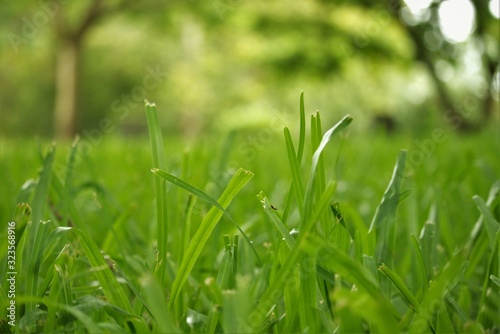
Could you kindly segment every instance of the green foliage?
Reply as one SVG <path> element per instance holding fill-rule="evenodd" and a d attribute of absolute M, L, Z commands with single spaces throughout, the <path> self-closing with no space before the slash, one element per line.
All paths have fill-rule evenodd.
<path fill-rule="evenodd" d="M 153 104 L 145 103 L 151 144 L 106 142 L 84 156 L 77 140 L 62 158 L 52 146 L 46 155 L 40 154 L 41 167 L 37 180 L 25 184 L 18 195 L 9 189 L 9 196 L 24 201 L 12 210 L 16 234 L 18 283 L 16 293 L 16 327 L 9 327 L 7 313 L 9 283 L 1 281 L 1 331 L 12 332 L 203 333 L 388 332 L 433 333 L 499 331 L 497 312 L 500 302 L 499 195 L 497 145 L 485 146 L 481 153 L 476 148 L 488 140 L 489 136 L 442 142 L 421 166 L 416 164 L 414 147 L 399 153 L 399 143 L 375 136 L 364 142 L 345 137 L 353 118 L 347 115 L 323 133 L 320 113 L 316 113 L 306 122 L 304 100 L 301 94 L 299 130 L 284 128 L 284 145 L 258 150 L 258 160 L 240 160 L 240 166 L 227 168 L 228 161 L 238 160 L 238 137 L 234 133 L 224 142 L 207 140 L 188 153 L 176 154 L 177 140 L 168 136 L 164 144 L 159 124 L 162 115 Z M 16 164 L 25 148 L 1 156 Z M 7 249 L 6 227 L 1 233 L 0 248 Z M 27 173 L 21 168 L 12 178 L 20 183 Z M 4 252 L 0 256 L 2 274 L 9 262 Z M 470 168 L 471 160 L 481 164 L 480 172 Z M 444 162 L 444 170 L 435 166 L 437 159 Z M 458 146 L 467 157 L 454 154 Z M 486 201 L 481 198 L 491 188 Z M 388 172 L 395 161 L 393 173 Z"/>
<path fill-rule="evenodd" d="M 201 1 L 151 1 L 146 4 L 125 0 L 115 0 L 104 3 L 93 0 L 73 2 L 55 0 L 40 2 L 24 1 L 3 4 L 0 16 L 0 30 L 4 38 L 0 40 L 0 109 L 2 113 L 0 136 L 30 137 L 33 133 L 50 138 L 54 132 L 54 100 L 58 93 L 56 72 L 62 44 L 72 37 L 82 35 L 76 93 L 78 112 L 76 128 L 79 133 L 87 134 L 95 130 L 129 134 L 146 134 L 148 124 L 140 112 L 144 98 L 157 101 L 166 110 L 176 110 L 162 117 L 162 124 L 169 131 L 194 136 L 209 128 L 223 128 L 226 124 L 262 122 L 266 113 L 294 100 L 293 92 L 300 88 L 310 91 L 309 100 L 314 105 L 329 105 L 343 113 L 357 115 L 389 114 L 404 122 L 411 114 L 421 124 L 451 122 L 420 115 L 437 113 L 439 91 L 434 91 L 428 77 L 456 72 L 450 83 L 449 99 L 463 112 L 477 118 L 483 108 L 481 101 L 488 92 L 498 64 L 498 21 L 488 10 L 488 1 L 473 1 L 477 16 L 473 38 L 466 44 L 453 44 L 446 40 L 439 28 L 437 12 L 441 1 L 436 1 L 419 15 L 428 19 L 413 23 L 405 21 L 410 15 L 404 1 L 296 1 L 293 6 L 284 0 L 265 3 L 225 0 Z M 429 76 L 420 64 L 424 59 L 432 59 L 427 68 L 436 68 Z M 323 113 L 324 120 L 334 123 L 338 115 Z M 357 121 L 367 127 L 371 125 L 370 118 L 359 117 Z M 469 54 L 474 54 L 474 64 L 465 71 L 461 64 L 470 64 Z M 250 112 L 255 116 L 243 122 L 241 116 Z M 107 130 L 102 127 L 103 120 L 113 123 Z M 30 122 L 30 131 L 26 131 L 27 121 L 36 117 L 37 122 Z M 265 90 L 273 90 L 276 95 L 262 94 Z M 151 71 L 156 72 L 155 80 L 150 80 Z M 493 107 L 498 107 L 498 101 L 491 100 Z M 471 68 L 481 69 L 471 75 Z M 485 46 L 478 49 L 476 42 Z M 409 128 L 418 126 L 410 122 Z"/>

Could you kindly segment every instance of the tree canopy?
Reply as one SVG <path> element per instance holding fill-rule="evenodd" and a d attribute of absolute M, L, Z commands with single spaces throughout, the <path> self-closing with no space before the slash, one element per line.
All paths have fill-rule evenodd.
<path fill-rule="evenodd" d="M 278 1 L 254 2 L 238 0 L 188 1 L 151 1 L 144 3 L 122 0 L 107 1 L 93 0 L 78 1 L 51 0 L 39 2 L 20 1 L 3 3 L 0 24 L 2 32 L 0 66 L 0 134 L 27 136 L 33 135 L 69 137 L 86 129 L 99 129 L 109 123 L 120 133 L 128 134 L 142 132 L 145 126 L 142 115 L 143 99 L 156 100 L 168 114 L 165 125 L 173 133 L 195 135 L 203 130 L 229 123 L 243 125 L 245 116 L 249 123 L 262 121 L 262 117 L 293 104 L 299 91 L 306 91 L 311 108 L 328 108 L 327 113 L 348 113 L 372 116 L 381 114 L 403 119 L 421 119 L 428 117 L 459 130 L 475 129 L 492 120 L 498 120 L 498 94 L 499 20 L 492 1 L 469 0 L 423 1 L 390 1 L 374 3 L 369 1 Z M 446 14 L 467 15 L 459 5 L 469 6 L 470 28 L 463 41 L 453 37 L 445 23 Z"/>

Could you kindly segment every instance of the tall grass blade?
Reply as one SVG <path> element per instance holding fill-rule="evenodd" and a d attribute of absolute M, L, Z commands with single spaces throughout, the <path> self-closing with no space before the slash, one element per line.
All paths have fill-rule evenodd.
<path fill-rule="evenodd" d="M 93 240 L 85 233 L 83 231 L 76 228 L 66 227 L 59 227 L 52 231 L 47 240 L 47 245 L 58 242 L 64 235 L 73 234 L 78 240 L 88 260 L 94 271 L 93 271 L 102 288 L 103 293 L 106 296 L 110 303 L 130 313 L 134 313 L 129 300 L 123 289 L 117 280 L 106 261 L 102 255 L 100 250 Z"/>
<path fill-rule="evenodd" d="M 365 299 L 367 298 L 370 300 L 367 305 L 371 305 L 372 311 L 377 308 L 377 316 L 371 319 L 376 321 L 381 332 L 393 332 L 398 328 L 394 316 L 396 312 L 390 304 L 383 297 L 380 291 L 377 283 L 372 275 L 360 264 L 350 257 L 334 247 L 329 246 L 323 241 L 316 237 L 311 237 L 309 243 L 309 247 L 318 251 L 318 257 L 322 258 L 325 265 L 339 275 L 355 284 L 357 288 L 363 295 Z M 364 314 L 365 318 L 368 315 Z"/>
<path fill-rule="evenodd" d="M 290 249 L 294 247 L 295 243 L 295 239 L 291 236 L 287 228 L 277 215 L 266 195 L 261 191 L 257 196 L 260 201 L 261 202 L 266 213 L 270 218 Z"/>
<path fill-rule="evenodd" d="M 65 210 L 67 210 L 67 217 L 62 220 L 66 222 L 68 226 L 72 226 L 80 228 L 83 228 L 85 225 L 82 219 L 79 211 L 75 205 L 73 198 L 75 196 L 71 195 L 68 199 L 63 197 L 68 195 L 65 194 L 69 191 L 69 186 L 71 182 L 67 185 L 62 183 L 58 175 L 53 171 L 51 179 L 51 187 L 54 193 L 62 200 L 64 198 L 63 205 Z"/>
<path fill-rule="evenodd" d="M 471 253 L 476 243 L 480 243 L 479 240 L 483 235 L 481 232 L 484 224 L 483 223 L 484 216 L 481 215 L 475 224 L 470 234 L 469 238 L 465 247 L 466 255 Z M 500 219 L 500 213 L 497 212 L 500 210 L 500 181 L 496 181 L 493 185 L 490 190 L 486 203 L 488 207 L 489 207 L 493 210 L 493 206 L 496 206 L 497 214 L 493 216 L 496 219 Z"/>
<path fill-rule="evenodd" d="M 46 236 L 47 228 L 47 223 L 42 221 L 46 205 L 52 171 L 52 166 L 55 156 L 55 148 L 52 146 L 44 159 L 42 170 L 36 188 L 32 205 L 31 220 L 27 225 L 25 232 L 25 243 L 22 251 L 23 257 L 22 261 L 23 265 L 22 272 L 26 274 L 26 294 L 29 296 L 38 296 L 37 288 L 38 284 L 41 249 Z M 26 308 L 26 313 L 31 311 L 36 307 L 31 303 L 27 303 Z"/>
<path fill-rule="evenodd" d="M 463 252 L 459 252 L 453 257 L 439 274 L 438 276 L 434 277 L 433 282 L 429 287 L 419 303 L 420 307 L 417 313 L 409 325 L 409 332 L 416 333 L 436 332 L 436 325 L 434 321 L 437 311 L 436 307 L 441 305 L 445 302 L 443 299 L 451 290 L 462 276 L 468 263 L 464 258 Z"/>
<path fill-rule="evenodd" d="M 406 151 L 400 151 L 393 173 L 392 177 L 380 203 L 376 210 L 369 229 L 369 234 L 376 234 L 376 239 L 375 260 L 379 263 L 392 263 L 392 256 L 394 253 L 394 236 L 396 213 L 397 207 L 400 200 L 402 182 L 407 153 Z"/>
<path fill-rule="evenodd" d="M 500 229 L 500 223 L 496 221 L 492 213 L 489 209 L 487 205 L 481 197 L 474 195 L 473 199 L 481 213 L 483 217 L 483 221 L 487 232 L 490 243 L 490 247 L 494 248 L 495 241 L 497 234 Z"/>
<path fill-rule="evenodd" d="M 169 302 L 169 307 L 171 310 L 193 267 L 210 235 L 232 200 L 237 194 L 252 177 L 253 175 L 251 172 L 240 169 L 233 177 L 221 196 L 218 201 L 218 205 L 211 208 L 207 214 L 203 219 L 198 229 L 193 237 L 178 269 L 177 275 L 173 283 L 171 293 L 171 298 Z M 222 211 L 218 208 L 222 206 Z"/>
<path fill-rule="evenodd" d="M 324 189 L 326 181 L 325 168 L 323 154 L 320 154 L 318 160 L 317 175 L 316 180 L 317 184 L 315 188 L 316 197 L 319 198 Z M 313 146 L 313 151 L 315 151 L 321 141 L 322 137 L 322 129 L 320 113 L 317 111 L 316 115 L 311 117 L 311 122 L 317 124 L 314 126 L 312 126 L 311 134 Z M 325 211 L 321 220 L 321 225 L 322 232 L 325 238 L 327 238 L 330 227 L 331 220 L 329 218 L 329 212 Z"/>
<path fill-rule="evenodd" d="M 415 296 L 414 296 L 401 278 L 386 265 L 382 264 L 378 269 L 387 276 L 401 293 L 407 302 L 410 307 L 414 310 L 418 312 L 420 306 L 418 301 Z"/>
<path fill-rule="evenodd" d="M 299 142 L 297 154 L 297 160 L 300 166 L 302 159 L 305 146 L 305 135 L 306 131 L 305 116 L 304 94 L 304 92 L 301 92 L 300 99 L 300 112 L 299 119 L 300 117 L 299 138 Z"/>
<path fill-rule="evenodd" d="M 424 293 L 427 289 L 427 285 L 430 278 L 424 261 L 417 239 L 412 233 L 411 238 L 412 244 L 416 255 L 418 266 L 418 270 L 417 270 L 420 275 L 421 284 L 421 288 Z"/>
<path fill-rule="evenodd" d="M 500 288 L 490 277 L 500 276 L 500 233 L 497 232 L 495 242 L 493 245 L 493 251 L 489 260 L 488 266 L 483 285 L 480 305 L 483 305 L 478 316 L 478 321 L 482 324 L 484 328 L 489 329 L 497 328 L 500 326 L 500 322 L 498 316 L 498 308 L 500 301 Z"/>
<path fill-rule="evenodd" d="M 421 255 L 422 255 L 426 270 L 425 272 L 428 280 L 430 280 L 433 275 L 435 264 L 436 247 L 438 243 L 438 236 L 436 220 L 437 218 L 435 205 L 430 210 L 429 216 L 427 220 L 424 224 L 421 230 L 419 237 L 421 248 Z"/>
<path fill-rule="evenodd" d="M 167 215 L 167 203 L 166 199 L 167 195 L 167 189 L 165 181 L 159 178 L 155 178 L 156 211 L 157 219 L 157 231 L 158 235 L 157 239 L 158 249 L 158 271 L 157 273 L 161 283 L 164 287 L 165 279 L 165 271 L 167 251 L 168 232 Z M 145 108 L 147 119 L 152 155 L 153 168 L 166 169 L 163 146 L 163 142 L 159 120 L 156 105 L 145 100 Z"/>
<path fill-rule="evenodd" d="M 297 202 L 299 205 L 299 212 L 301 212 L 301 203 L 303 203 L 304 193 L 304 186 L 301 175 L 300 170 L 299 161 L 298 161 L 293 143 L 289 129 L 285 127 L 284 132 L 288 158 L 292 175 L 292 184 L 294 188 L 294 192 L 296 196 Z"/>
<path fill-rule="evenodd" d="M 152 173 L 169 182 L 175 185 L 184 189 L 209 204 L 218 208 L 219 210 L 224 211 L 224 209 L 218 202 L 205 192 L 199 188 L 194 186 L 191 184 L 163 170 L 156 168 L 151 169 Z"/>
<path fill-rule="evenodd" d="M 62 205 L 62 210 L 61 214 L 63 223 L 68 222 L 70 215 L 70 203 L 67 202 L 72 202 L 72 183 L 71 183 L 75 166 L 78 148 L 79 139 L 78 135 L 73 142 L 67 159 L 66 168 L 66 172 L 64 182 L 64 187 L 63 192 L 61 198 Z"/>
<path fill-rule="evenodd" d="M 336 188 L 336 182 L 330 182 L 326 187 L 324 192 L 315 207 L 311 215 L 302 228 L 296 241 L 296 245 L 292 250 L 282 265 L 279 273 L 270 283 L 261 296 L 260 302 L 249 317 L 246 326 L 254 331 L 259 331 L 263 329 L 266 320 L 265 316 L 276 302 L 281 296 L 283 291 L 281 287 L 290 277 L 292 270 L 297 264 L 301 255 L 305 254 L 306 239 L 314 225 L 322 213 L 328 206 L 330 200 Z"/>
<path fill-rule="evenodd" d="M 67 305 L 52 301 L 48 299 L 37 298 L 32 296 L 21 296 L 17 298 L 17 302 L 21 303 L 30 304 L 44 304 L 50 308 L 57 308 L 65 311 L 74 316 L 77 320 L 83 324 L 88 333 L 102 333 L 103 331 L 95 321 L 89 316 L 80 310 L 75 307 Z M 19 328 L 19 332 L 23 332 L 21 328 Z"/>
<path fill-rule="evenodd" d="M 16 254 L 22 254 L 23 249 L 25 249 L 25 245 L 26 239 L 24 236 L 24 231 L 25 231 L 31 216 L 31 207 L 26 203 L 19 203 L 16 207 L 14 215 L 14 219 L 15 227 L 13 231 L 15 231 L 16 238 L 15 240 Z M 24 257 L 17 255 L 16 258 L 15 269 L 11 268 L 10 266 L 6 267 L 8 272 L 16 272 L 20 273 L 21 269 L 26 267 L 23 263 Z M 0 249 L 7 250 L 11 250 L 8 238 L 5 238 L 0 244 Z M 3 259 L 8 258 L 9 253 L 6 250 L 0 257 L 0 261 L 3 261 Z M 5 280 L 2 284 L 4 287 L 5 291 L 8 291 L 7 285 L 9 284 Z M 24 292 L 25 285 L 23 288 L 20 284 L 19 289 Z M 10 232 L 6 232 L 7 234 Z"/>
<path fill-rule="evenodd" d="M 175 325 L 169 314 L 166 301 L 166 297 L 163 292 L 161 287 L 150 274 L 146 274 L 140 278 L 140 284 L 142 288 L 145 303 L 153 318 L 158 327 L 158 333 L 179 333 L 181 332 Z"/>
<path fill-rule="evenodd" d="M 301 164 L 305 146 L 305 140 L 306 130 L 305 115 L 304 96 L 304 92 L 301 92 L 300 98 L 299 115 L 300 120 L 299 137 L 299 141 L 297 155 L 297 160 L 300 167 Z M 293 196 L 294 198 L 294 192 L 295 187 L 293 181 L 292 181 L 291 185 L 286 197 L 283 211 L 282 220 L 285 224 L 287 222 L 291 207 Z"/>
<path fill-rule="evenodd" d="M 291 269 L 304 251 L 305 243 L 305 239 L 316 222 L 324 212 L 336 187 L 336 183 L 329 183 L 326 187 L 322 195 L 318 200 L 315 206 L 313 206 L 314 192 L 314 188 L 319 160 L 322 152 L 332 137 L 347 127 L 353 120 L 352 116 L 348 115 L 325 133 L 317 149 L 313 155 L 310 174 L 303 204 L 304 206 L 303 215 L 301 215 L 301 229 L 299 238 L 289 257 L 287 262 L 283 265 L 280 273 L 270 284 L 262 296 L 260 303 L 255 311 L 261 315 L 266 314 L 269 306 L 274 304 L 281 295 L 280 287 L 288 276 Z M 255 322 L 250 325 L 254 330 L 258 330 L 263 327 L 263 322 Z M 291 137 L 287 140 L 291 143 Z M 285 138 L 287 136 L 285 130 Z"/>
<path fill-rule="evenodd" d="M 306 189 L 304 201 L 303 206 L 304 204 L 304 214 L 302 218 L 303 221 L 307 220 L 311 215 L 313 199 L 314 199 L 314 187 L 317 174 L 317 170 L 321 154 L 328 143 L 332 138 L 335 135 L 343 130 L 351 123 L 353 119 L 351 115 L 347 115 L 340 121 L 336 125 L 331 128 L 324 134 L 322 139 L 317 149 L 313 154 L 312 161 L 308 183 Z"/>
<path fill-rule="evenodd" d="M 495 282 L 495 284 L 500 287 L 500 278 L 496 276 L 492 275 L 490 275 L 490 278 L 494 284 Z"/>
<path fill-rule="evenodd" d="M 215 207 L 221 211 L 235 226 L 246 240 L 260 264 L 261 261 L 250 239 L 242 229 L 226 211 L 224 207 L 216 200 L 202 190 L 179 178 L 171 174 L 159 169 L 153 168 L 152 173 L 175 185 L 184 189 L 207 203 Z M 253 176 L 251 172 L 246 171 L 244 172 L 249 173 Z M 239 174 L 242 170 L 240 168 Z"/>

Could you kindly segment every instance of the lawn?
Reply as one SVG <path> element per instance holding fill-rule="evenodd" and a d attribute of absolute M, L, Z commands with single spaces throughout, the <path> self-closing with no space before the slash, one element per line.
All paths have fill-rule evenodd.
<path fill-rule="evenodd" d="M 0 263 L 3 280 L 0 286 L 0 333 L 57 332 L 158 333 L 179 332 L 204 333 L 395 333 L 499 332 L 500 296 L 500 142 L 497 129 L 487 129 L 473 135 L 456 134 L 438 127 L 415 137 L 403 132 L 391 135 L 360 131 L 351 116 L 339 117 L 336 124 L 323 124 L 319 113 L 311 114 L 301 106 L 286 129 L 271 126 L 245 131 L 222 130 L 216 135 L 207 134 L 188 143 L 161 132 L 159 124 L 163 108 L 145 104 L 150 138 L 118 138 L 110 136 L 95 144 L 84 139 L 75 144 L 0 140 L 0 225 Z"/>

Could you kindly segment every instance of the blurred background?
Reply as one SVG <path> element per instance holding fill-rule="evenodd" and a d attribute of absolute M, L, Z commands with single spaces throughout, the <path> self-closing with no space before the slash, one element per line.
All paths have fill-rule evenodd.
<path fill-rule="evenodd" d="M 305 91 L 307 113 L 320 110 L 327 126 L 349 112 L 355 116 L 358 130 L 378 128 L 385 132 L 419 132 L 438 127 L 460 132 L 468 132 L 499 124 L 499 73 L 500 0 L 450 0 L 328 1 L 324 0 L 264 1 L 227 0 L 187 1 L 67 0 L 17 1 L 1 0 L 0 17 L 0 137 L 17 138 L 39 136 L 43 138 L 72 139 L 76 133 L 89 140 L 105 135 L 132 136 L 148 134 L 143 109 L 144 98 L 157 103 L 167 134 L 184 138 L 196 137 L 203 133 L 245 128 L 280 127 L 291 114 L 296 120 L 299 92 Z"/>

